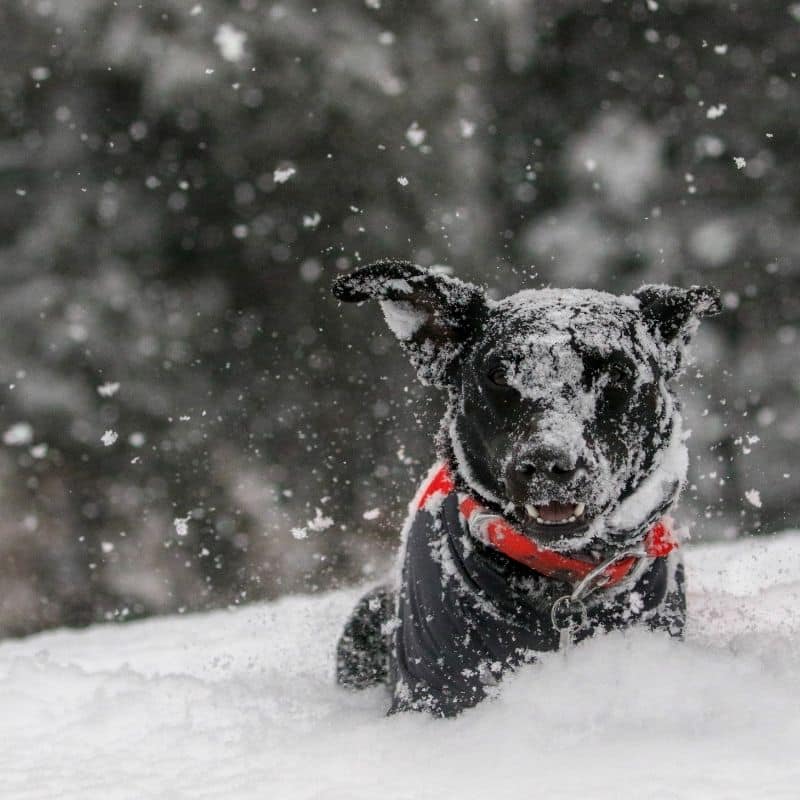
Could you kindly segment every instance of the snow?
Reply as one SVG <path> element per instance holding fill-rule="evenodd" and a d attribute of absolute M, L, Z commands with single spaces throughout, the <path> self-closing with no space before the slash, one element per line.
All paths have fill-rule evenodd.
<path fill-rule="evenodd" d="M 188 523 L 191 518 L 191 514 L 186 516 L 174 518 L 173 523 L 177 536 L 184 537 L 188 535 Z"/>
<path fill-rule="evenodd" d="M 759 490 L 754 489 L 745 491 L 745 497 L 748 502 L 753 506 L 757 508 L 761 508 L 762 504 Z"/>
<path fill-rule="evenodd" d="M 3 433 L 3 443 L 9 446 L 20 446 L 32 443 L 34 433 L 33 428 L 28 422 L 20 422 L 14 424 Z"/>
<path fill-rule="evenodd" d="M 581 645 L 566 657 L 556 653 L 505 682 L 500 697 L 447 722 L 413 714 L 384 718 L 387 699 L 382 689 L 350 694 L 332 683 L 334 639 L 357 594 L 347 591 L 191 616 L 100 626 L 79 632 L 62 630 L 0 644 L 0 739 L 0 786 L 4 800 L 59 799 L 138 800 L 143 797 L 309 800 L 316 798 L 440 800 L 516 796 L 522 786 L 549 800 L 626 797 L 715 799 L 794 798 L 800 774 L 796 743 L 800 732 L 800 615 L 800 530 L 773 537 L 686 548 L 689 580 L 689 628 L 685 644 L 643 632 L 610 635 Z"/>
<path fill-rule="evenodd" d="M 113 397 L 118 391 L 120 387 L 120 382 L 107 382 L 97 387 L 98 394 L 102 397 L 107 398 Z"/>
<path fill-rule="evenodd" d="M 217 46 L 223 59 L 232 62 L 236 62 L 242 59 L 245 53 L 244 46 L 247 38 L 247 34 L 226 23 L 219 26 L 214 37 L 214 42 Z"/>
<path fill-rule="evenodd" d="M 286 183 L 292 176 L 296 174 L 296 169 L 290 166 L 283 168 L 276 168 L 273 173 L 273 179 L 275 183 Z"/>
<path fill-rule="evenodd" d="M 410 145 L 414 147 L 418 147 L 423 144 L 427 135 L 427 131 L 420 127 L 416 121 L 414 121 L 405 132 L 405 136 Z"/>

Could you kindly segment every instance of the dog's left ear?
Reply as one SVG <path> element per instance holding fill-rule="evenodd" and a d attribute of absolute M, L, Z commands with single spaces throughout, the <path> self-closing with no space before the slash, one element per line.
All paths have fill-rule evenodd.
<path fill-rule="evenodd" d="M 668 348 L 677 350 L 676 369 L 680 366 L 680 351 L 684 345 L 688 343 L 703 317 L 717 315 L 722 309 L 719 292 L 716 288 L 709 286 L 693 286 L 687 289 L 665 285 L 644 285 L 632 294 L 640 301 L 640 309 L 649 330 Z"/>
<path fill-rule="evenodd" d="M 371 299 L 378 299 L 388 325 L 408 355 L 422 382 L 443 388 L 450 384 L 451 369 L 464 347 L 479 329 L 486 313 L 486 297 L 480 288 L 444 274 L 424 269 L 406 261 L 382 260 L 337 278 L 332 287 L 333 294 L 343 302 L 360 302 Z"/>

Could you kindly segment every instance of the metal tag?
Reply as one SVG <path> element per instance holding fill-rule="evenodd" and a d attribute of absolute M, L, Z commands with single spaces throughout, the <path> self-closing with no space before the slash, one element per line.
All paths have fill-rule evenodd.
<path fill-rule="evenodd" d="M 551 608 L 551 621 L 554 628 L 560 632 L 559 649 L 564 650 L 573 643 L 573 635 L 587 624 L 588 618 L 586 606 L 582 600 L 568 595 L 564 595 L 556 600 Z"/>

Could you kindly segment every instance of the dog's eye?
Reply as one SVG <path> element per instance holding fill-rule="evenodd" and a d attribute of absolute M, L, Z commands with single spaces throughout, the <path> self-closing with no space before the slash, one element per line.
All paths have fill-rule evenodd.
<path fill-rule="evenodd" d="M 495 385 L 504 388 L 509 387 L 509 384 L 506 372 L 502 367 L 495 367 L 494 369 L 490 370 L 487 376 L 490 382 Z"/>

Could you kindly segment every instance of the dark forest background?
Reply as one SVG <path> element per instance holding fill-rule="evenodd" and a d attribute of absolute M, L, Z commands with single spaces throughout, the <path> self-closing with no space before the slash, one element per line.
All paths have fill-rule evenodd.
<path fill-rule="evenodd" d="M 800 3 L 711 0 L 481 0 L 203 1 L 9 0 L 0 5 L 0 499 L 0 634 L 17 635 L 50 626 L 214 607 L 363 580 L 388 564 L 414 483 L 429 465 L 440 398 L 419 388 L 375 308 L 340 308 L 328 292 L 336 273 L 379 256 L 410 258 L 423 265 L 444 264 L 499 293 L 550 284 L 627 291 L 644 282 L 716 283 L 726 310 L 699 335 L 683 392 L 691 437 L 692 475 L 679 515 L 700 539 L 774 532 L 796 524 L 800 501 L 796 470 L 800 423 L 797 324 L 800 317 Z"/>

